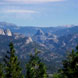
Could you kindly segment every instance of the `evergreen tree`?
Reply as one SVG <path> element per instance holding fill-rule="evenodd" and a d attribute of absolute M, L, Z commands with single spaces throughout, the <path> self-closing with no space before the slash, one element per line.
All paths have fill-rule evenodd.
<path fill-rule="evenodd" d="M 63 66 L 62 73 L 68 78 L 78 78 L 78 51 L 76 52 L 74 52 L 74 49 L 71 54 L 68 56 L 67 60 L 63 61 Z"/>
<path fill-rule="evenodd" d="M 3 66 L 4 65 L 0 64 L 0 78 L 4 78 L 4 73 Z"/>
<path fill-rule="evenodd" d="M 18 61 L 17 56 L 15 56 L 15 50 L 13 44 L 14 43 L 10 43 L 9 48 L 10 46 L 10 51 L 7 51 L 7 54 L 4 59 L 5 64 L 5 68 L 6 78 L 23 78 L 20 76 L 22 76 L 21 72 L 22 73 L 21 71 L 20 64 Z"/>
<path fill-rule="evenodd" d="M 47 78 L 46 65 L 45 67 L 44 62 L 43 64 L 38 56 L 38 52 L 39 51 L 35 50 L 35 54 L 33 56 L 31 53 L 30 58 L 30 59 L 26 66 L 26 78 Z"/>
<path fill-rule="evenodd" d="M 63 67 L 58 74 L 60 74 L 60 77 L 58 76 L 53 78 L 56 78 L 61 78 L 62 75 L 62 78 L 78 78 L 78 46 L 76 49 L 76 53 L 73 49 L 72 52 L 67 56 L 66 60 L 63 61 Z"/>

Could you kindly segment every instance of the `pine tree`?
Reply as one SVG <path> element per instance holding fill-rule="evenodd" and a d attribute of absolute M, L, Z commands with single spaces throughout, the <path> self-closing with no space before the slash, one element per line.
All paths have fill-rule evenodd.
<path fill-rule="evenodd" d="M 66 61 L 65 59 L 63 62 L 63 66 L 62 73 L 68 78 L 78 78 L 78 50 L 76 53 L 73 49 L 71 54 L 69 54 L 69 55 Z"/>
<path fill-rule="evenodd" d="M 0 64 L 0 78 L 4 78 L 4 73 L 3 66 L 4 65 Z"/>
<path fill-rule="evenodd" d="M 58 73 L 60 76 L 60 77 L 53 77 L 56 78 L 61 78 L 61 77 L 64 78 L 78 78 L 78 46 L 76 49 L 76 53 L 73 49 L 72 52 L 67 56 L 66 60 L 63 61 L 63 68 L 59 70 L 61 71 Z"/>
<path fill-rule="evenodd" d="M 20 63 L 18 61 L 17 56 L 15 56 L 15 50 L 13 44 L 14 43 L 10 43 L 9 48 L 10 46 L 10 51 L 7 51 L 7 56 L 6 54 L 4 60 L 5 64 L 5 68 L 6 78 L 23 78 L 20 76 L 22 76 L 21 72 L 22 73 L 20 66 Z"/>
<path fill-rule="evenodd" d="M 35 50 L 35 54 L 33 56 L 31 53 L 30 58 L 30 59 L 26 66 L 26 78 L 47 78 L 47 75 L 46 68 L 45 64 L 41 62 L 40 58 L 38 56 L 38 52 L 39 51 Z"/>

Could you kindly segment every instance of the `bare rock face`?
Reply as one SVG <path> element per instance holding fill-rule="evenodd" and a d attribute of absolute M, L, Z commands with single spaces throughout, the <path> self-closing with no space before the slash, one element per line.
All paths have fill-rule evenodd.
<path fill-rule="evenodd" d="M 26 44 L 28 44 L 34 41 L 32 39 L 31 37 L 27 37 L 26 42 Z"/>
<path fill-rule="evenodd" d="M 12 36 L 12 32 L 8 29 L 6 30 L 5 31 L 5 35 L 10 36 Z"/>
<path fill-rule="evenodd" d="M 13 34 L 15 38 L 16 39 L 23 38 L 27 37 L 25 35 L 17 33 L 13 33 Z"/>
<path fill-rule="evenodd" d="M 0 29 L 0 35 L 5 35 L 5 33 L 3 29 Z"/>
<path fill-rule="evenodd" d="M 44 35 L 44 32 L 42 30 L 38 30 L 36 34 L 34 35 Z"/>

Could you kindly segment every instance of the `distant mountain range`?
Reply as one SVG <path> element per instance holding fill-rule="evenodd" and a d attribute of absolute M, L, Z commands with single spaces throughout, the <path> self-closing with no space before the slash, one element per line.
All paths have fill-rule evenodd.
<path fill-rule="evenodd" d="M 5 22 L 0 22 L 0 28 L 7 29 L 9 29 L 13 32 L 24 34 L 27 36 L 33 36 L 38 30 L 42 30 L 44 33 L 50 33 L 55 34 L 59 36 L 62 36 L 66 34 L 78 33 L 78 26 L 76 25 L 68 25 L 64 26 L 50 27 L 39 27 L 35 26 L 37 27 L 29 26 L 24 26 L 26 27 L 21 26 L 17 26 L 17 25 Z M 72 33 L 72 31 L 73 31 L 73 32 Z"/>
<path fill-rule="evenodd" d="M 20 60 L 24 60 L 24 62 L 28 60 L 29 57 L 28 57 L 31 52 L 33 53 L 34 49 L 36 48 L 41 51 L 40 57 L 48 66 L 51 69 L 55 67 L 56 70 L 59 66 L 60 68 L 60 63 L 63 58 L 64 60 L 65 54 L 66 56 L 66 51 L 70 51 L 75 48 L 78 44 L 78 28 L 77 24 L 75 27 L 74 25 L 70 26 L 66 26 L 62 27 L 64 26 L 52 27 L 26 27 L 18 26 L 14 24 L 4 22 L 0 22 L 0 59 L 2 58 L 5 53 L 6 55 L 6 50 L 9 50 L 8 46 L 11 41 L 13 42 L 16 50 L 16 54 L 19 58 Z M 56 63 L 56 67 L 55 65 Z M 54 71 L 55 73 L 55 70 Z"/>

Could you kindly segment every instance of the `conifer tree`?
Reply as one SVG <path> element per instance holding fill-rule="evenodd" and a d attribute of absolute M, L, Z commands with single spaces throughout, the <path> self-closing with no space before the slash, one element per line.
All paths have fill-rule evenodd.
<path fill-rule="evenodd" d="M 47 78 L 47 75 L 46 68 L 45 64 L 41 62 L 40 58 L 38 56 L 38 52 L 39 51 L 35 50 L 35 54 L 34 55 L 32 54 L 30 55 L 30 59 L 26 66 L 26 78 Z"/>
<path fill-rule="evenodd" d="M 0 64 L 0 78 L 4 78 L 4 71 L 3 66 L 4 65 Z"/>
<path fill-rule="evenodd" d="M 60 69 L 60 71 L 57 75 L 57 77 L 54 76 L 53 78 L 62 78 L 60 77 L 65 78 L 78 78 L 78 46 L 76 49 L 76 53 L 73 49 L 72 52 L 67 56 L 66 60 L 63 61 L 63 67 L 64 68 Z"/>
<path fill-rule="evenodd" d="M 15 50 L 13 44 L 14 43 L 10 43 L 9 48 L 10 46 L 10 51 L 7 51 L 7 56 L 6 54 L 4 59 L 5 65 L 5 70 L 6 78 L 23 78 L 20 76 L 22 76 L 21 72 L 22 73 L 20 66 L 20 64 L 17 58 L 17 56 L 15 56 Z"/>

